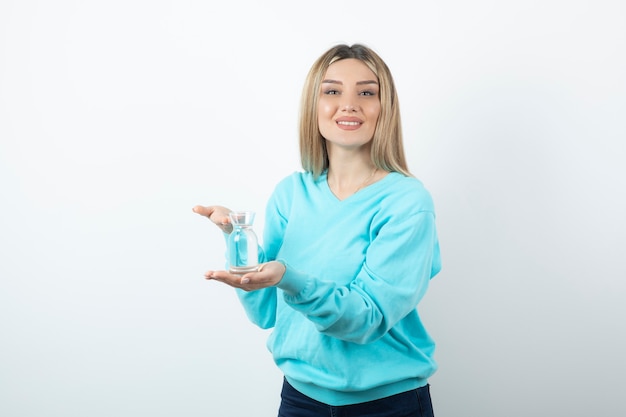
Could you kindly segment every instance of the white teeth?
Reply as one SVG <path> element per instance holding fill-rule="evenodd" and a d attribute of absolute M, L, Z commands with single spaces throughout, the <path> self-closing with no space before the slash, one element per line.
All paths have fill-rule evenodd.
<path fill-rule="evenodd" d="M 353 122 L 343 121 L 339 121 L 338 124 L 343 125 L 351 126 L 355 126 L 359 125 L 359 122 Z"/>

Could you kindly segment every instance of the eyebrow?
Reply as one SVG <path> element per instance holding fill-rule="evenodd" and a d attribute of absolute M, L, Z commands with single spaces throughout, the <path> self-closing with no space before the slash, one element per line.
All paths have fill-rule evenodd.
<path fill-rule="evenodd" d="M 366 80 L 364 81 L 360 81 L 355 84 L 358 85 L 364 85 L 373 84 L 378 85 L 378 82 L 375 80 Z M 328 79 L 322 81 L 322 84 L 336 84 L 343 85 L 343 83 L 342 82 L 337 80 Z"/>

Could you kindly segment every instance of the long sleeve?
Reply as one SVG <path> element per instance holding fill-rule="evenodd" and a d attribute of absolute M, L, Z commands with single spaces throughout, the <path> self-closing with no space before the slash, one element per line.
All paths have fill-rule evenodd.
<path fill-rule="evenodd" d="M 357 343 L 369 343 L 381 337 L 417 306 L 427 289 L 430 280 L 440 269 L 439 252 L 434 215 L 430 210 L 395 215 L 383 220 L 365 254 L 365 261 L 357 275 L 346 286 L 322 277 L 315 277 L 289 267 L 279 286 L 285 293 L 284 297 L 287 304 L 310 319 L 320 332 L 340 339 Z"/>

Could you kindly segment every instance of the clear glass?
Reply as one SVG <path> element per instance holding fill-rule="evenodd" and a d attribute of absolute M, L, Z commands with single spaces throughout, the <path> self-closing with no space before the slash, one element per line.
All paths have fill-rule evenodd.
<path fill-rule="evenodd" d="M 229 272 L 236 274 L 242 274 L 256 270 L 258 266 L 258 239 L 253 229 L 253 224 L 255 216 L 255 212 L 249 211 L 235 211 L 228 214 L 233 228 L 228 239 L 228 256 Z"/>

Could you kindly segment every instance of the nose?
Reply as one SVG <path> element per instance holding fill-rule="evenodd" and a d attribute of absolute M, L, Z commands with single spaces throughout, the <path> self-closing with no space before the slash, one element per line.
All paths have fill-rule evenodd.
<path fill-rule="evenodd" d="M 356 106 L 352 103 L 344 103 L 342 107 L 342 111 L 349 112 L 353 112 L 357 111 L 357 110 Z"/>

